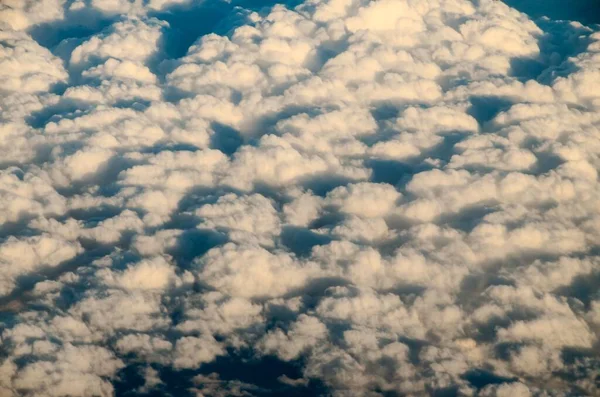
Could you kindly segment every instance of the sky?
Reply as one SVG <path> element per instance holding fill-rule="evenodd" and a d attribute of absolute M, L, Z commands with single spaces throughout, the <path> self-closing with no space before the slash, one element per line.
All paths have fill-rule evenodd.
<path fill-rule="evenodd" d="M 600 6 L 597 1 L 453 0 L 298 0 L 281 4 L 273 0 L 3 0 L 0 9 L 0 397 L 217 396 L 320 396 L 551 397 L 592 396 L 600 394 L 600 25 Z"/>

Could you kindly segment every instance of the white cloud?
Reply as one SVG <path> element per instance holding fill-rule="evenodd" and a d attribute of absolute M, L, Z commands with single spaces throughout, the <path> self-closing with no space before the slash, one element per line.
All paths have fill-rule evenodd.
<path fill-rule="evenodd" d="M 2 223 L 13 222 L 17 222 L 28 217 L 32 217 L 40 215 L 62 215 L 66 210 L 66 199 L 61 195 L 49 184 L 45 175 L 36 173 L 28 173 L 24 174 L 19 168 L 10 168 L 0 172 L 0 186 L 2 186 L 2 216 L 0 219 Z"/>
<path fill-rule="evenodd" d="M 227 231 L 231 239 L 244 241 L 248 239 L 252 240 L 256 239 L 263 240 L 268 244 L 272 241 L 273 237 L 278 235 L 280 231 L 280 220 L 276 210 L 268 199 L 258 194 L 239 197 L 233 194 L 228 194 L 220 197 L 216 203 L 204 205 L 194 212 L 202 220 L 199 227 L 214 228 Z"/>
<path fill-rule="evenodd" d="M 338 207 L 340 212 L 367 217 L 381 217 L 387 215 L 393 210 L 401 196 L 392 186 L 383 184 L 359 183 L 357 184 L 351 184 L 345 187 L 339 187 L 330 192 L 327 196 L 325 202 L 330 205 Z"/>
<path fill-rule="evenodd" d="M 119 330 L 144 331 L 155 329 L 160 329 L 168 325 L 170 321 L 166 316 L 165 310 L 160 301 L 160 295 L 142 291 L 136 292 L 128 292 L 116 290 L 111 290 L 107 293 L 86 297 L 70 308 L 69 314 L 76 318 L 84 319 L 89 328 L 107 335 Z"/>
<path fill-rule="evenodd" d="M 288 223 L 301 226 L 307 226 L 311 221 L 315 220 L 322 210 L 322 200 L 318 197 L 314 196 L 311 192 L 301 194 L 283 207 L 283 212 Z"/>
<path fill-rule="evenodd" d="M 122 272 L 115 272 L 108 269 L 103 269 L 98 272 L 98 278 L 108 285 L 114 287 L 119 287 L 129 291 L 141 290 L 158 291 L 181 286 L 185 282 L 189 283 L 193 280 L 193 276 L 188 273 L 184 274 L 181 279 L 175 272 L 175 268 L 162 257 L 154 257 L 156 258 L 147 259 L 128 267 Z"/>
<path fill-rule="evenodd" d="M 321 176 L 325 178 L 333 176 L 342 177 L 357 180 L 366 179 L 370 173 L 362 167 L 351 163 L 345 164 L 331 153 L 322 154 L 315 154 L 305 153 L 283 138 L 272 135 L 262 137 L 257 147 L 246 146 L 237 152 L 226 177 L 224 178 L 223 183 L 242 190 L 249 190 L 258 184 L 266 184 L 278 188 L 295 184 L 304 180 Z"/>
<path fill-rule="evenodd" d="M 0 49 L 0 63 L 1 67 L 0 78 L 0 85 L 3 91 L 15 91 L 20 93 L 48 91 L 53 84 L 65 81 L 68 76 L 60 60 L 49 51 L 41 46 L 25 33 L 7 29 L 0 32 L 0 37 L 3 43 Z"/>
<path fill-rule="evenodd" d="M 506 397 L 510 396 L 521 397 L 528 397 L 532 395 L 528 387 L 522 383 L 518 382 L 513 383 L 505 384 L 498 385 L 500 386 L 492 385 L 486 386 L 483 390 L 480 395 L 483 396 Z"/>
<path fill-rule="evenodd" d="M 260 341 L 261 350 L 265 353 L 275 354 L 283 359 L 287 361 L 297 358 L 301 353 L 317 344 L 327 336 L 327 330 L 324 324 L 320 322 L 317 318 L 304 315 L 300 315 L 295 323 L 290 328 L 286 333 L 280 329 L 267 333 L 264 338 Z"/>
<path fill-rule="evenodd" d="M 33 25 L 41 23 L 54 21 L 63 19 L 64 8 L 65 0 L 21 1 L 10 0 L 3 3 L 0 12 L 0 22 L 7 24 L 14 30 L 24 30 Z"/>
<path fill-rule="evenodd" d="M 219 343 L 209 336 L 203 336 L 199 337 L 184 337 L 178 340 L 175 348 L 173 364 L 175 368 L 197 368 L 201 363 L 213 361 L 215 357 L 224 353 L 223 349 Z"/>
<path fill-rule="evenodd" d="M 129 334 L 120 338 L 116 343 L 116 350 L 123 354 L 135 353 L 139 357 L 147 362 L 152 362 L 167 363 L 170 357 L 169 356 L 173 348 L 173 343 L 159 337 L 150 336 L 146 334 Z"/>
<path fill-rule="evenodd" d="M 287 253 L 283 252 L 272 253 L 259 246 L 251 245 L 238 245 L 231 242 L 221 247 L 210 250 L 198 263 L 199 270 L 198 275 L 199 279 L 214 288 L 236 297 L 273 297 L 280 296 L 304 285 L 312 273 L 316 270 L 311 263 L 302 263 Z"/>
<path fill-rule="evenodd" d="M 462 396 L 598 395 L 596 377 L 599 316 L 598 287 L 600 130 L 598 73 L 600 38 L 597 27 L 547 19 L 534 21 L 500 1 L 432 0 L 308 0 L 294 8 L 280 4 L 256 10 L 257 2 L 165 0 L 6 1 L 0 7 L 0 288 L 3 319 L 0 394 L 19 396 L 105 396 L 142 393 L 177 394 L 182 383 L 198 395 L 296 394 L 422 395 L 454 390 Z M 269 373 L 282 371 L 253 385 L 244 370 Z M 128 378 L 139 367 L 140 383 Z"/>
<path fill-rule="evenodd" d="M 178 325 L 177 329 L 182 332 L 190 334 L 204 331 L 223 336 L 231 334 L 239 329 L 243 330 L 262 323 L 264 319 L 262 315 L 263 309 L 261 305 L 253 303 L 249 300 L 237 297 L 229 298 L 218 292 L 214 292 L 203 295 L 201 301 L 202 308 L 196 307 L 193 301 L 185 311 L 185 320 Z M 241 340 L 239 342 L 243 343 L 245 341 Z"/>
<path fill-rule="evenodd" d="M 29 364 L 17 371 L 12 380 L 11 388 L 22 395 L 29 396 L 39 395 L 58 396 L 69 394 L 80 397 L 94 395 L 103 396 L 110 396 L 114 394 L 114 389 L 110 382 L 117 370 L 124 366 L 122 361 L 115 357 L 113 353 L 102 347 L 87 345 L 78 346 L 66 344 L 50 360 L 40 359 Z"/>
<path fill-rule="evenodd" d="M 0 279 L 0 292 L 3 296 L 9 294 L 18 284 L 18 278 L 27 274 L 57 266 L 75 257 L 78 253 L 82 252 L 82 248 L 79 244 L 63 240 L 46 234 L 22 239 L 18 239 L 14 237 L 10 237 L 0 245 L 0 262 L 3 269 Z"/>
<path fill-rule="evenodd" d="M 132 18 L 113 24 L 105 35 L 95 36 L 84 42 L 73 50 L 69 60 L 69 65 L 72 67 L 76 66 L 80 67 L 89 65 L 93 59 L 104 59 L 115 58 L 119 60 L 126 60 L 142 62 L 147 60 L 157 49 L 158 41 L 161 35 L 161 29 L 166 24 L 155 19 L 149 19 L 148 21 Z M 109 64 L 104 66 L 110 67 L 111 60 Z"/>

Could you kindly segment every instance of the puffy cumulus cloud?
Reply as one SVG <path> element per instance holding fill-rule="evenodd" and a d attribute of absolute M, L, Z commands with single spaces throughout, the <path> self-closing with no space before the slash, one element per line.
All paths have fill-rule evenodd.
<path fill-rule="evenodd" d="M 499 386 L 491 385 L 484 388 L 480 394 L 483 396 L 492 396 L 499 397 L 503 396 L 528 397 L 532 395 L 528 387 L 522 383 L 516 382 L 514 383 L 504 384 Z"/>
<path fill-rule="evenodd" d="M 127 334 L 119 339 L 115 345 L 116 350 L 122 354 L 134 354 L 146 362 L 151 363 L 164 363 L 169 362 L 170 354 L 173 348 L 172 343 L 160 337 L 156 337 L 145 334 Z M 156 382 L 155 384 L 151 386 L 156 386 Z"/>
<path fill-rule="evenodd" d="M 65 156 L 59 159 L 53 164 L 50 172 L 51 176 L 56 182 L 57 185 L 66 186 L 82 181 L 93 180 L 99 174 L 105 170 L 113 155 L 112 151 L 93 148 L 79 150 L 73 154 Z"/>
<path fill-rule="evenodd" d="M 262 305 L 254 303 L 245 298 L 237 297 L 230 297 L 218 292 L 206 293 L 198 299 L 186 302 L 186 306 L 184 312 L 184 319 L 181 323 L 177 325 L 177 329 L 182 332 L 188 334 L 194 334 L 200 332 L 210 333 L 222 337 L 234 336 L 235 331 L 240 330 L 248 330 L 257 325 L 261 326 L 264 320 Z M 244 339 L 232 337 L 231 343 L 244 343 Z"/>
<path fill-rule="evenodd" d="M 597 92 L 598 84 L 598 68 L 600 49 L 600 34 L 597 32 L 589 35 L 589 44 L 586 51 L 575 58 L 571 67 L 579 69 L 565 77 L 559 77 L 553 83 L 553 88 L 561 99 L 568 103 L 576 103 L 596 109 L 599 105 Z"/>
<path fill-rule="evenodd" d="M 79 301 L 69 309 L 69 315 L 84 322 L 91 331 L 105 336 L 120 330 L 137 331 L 147 331 L 164 328 L 170 323 L 165 308 L 160 301 L 160 295 L 156 294 L 151 288 L 146 288 L 150 291 L 144 291 L 144 288 L 135 288 L 139 291 L 111 290 L 105 293 L 90 294 Z M 140 277 L 140 271 L 138 266 L 137 273 L 131 276 L 131 272 L 121 279 L 126 282 L 136 275 Z M 157 282 L 152 280 L 146 280 L 146 287 Z"/>
<path fill-rule="evenodd" d="M 47 234 L 25 238 L 20 239 L 12 236 L 7 239 L 0 246 L 0 262 L 2 263 L 3 271 L 0 278 L 0 294 L 6 295 L 19 285 L 19 278 L 41 270 L 55 267 L 73 258 L 82 251 L 82 247 L 77 243 L 70 242 L 60 238 Z"/>
<path fill-rule="evenodd" d="M 137 64 L 127 59 L 121 61 L 114 58 L 109 58 L 104 64 L 88 69 L 81 74 L 86 77 L 93 77 L 102 80 L 109 78 L 131 79 L 143 82 L 152 83 L 156 83 L 156 76 L 150 72 L 148 68 L 142 65 Z"/>
<path fill-rule="evenodd" d="M 327 337 L 327 327 L 316 318 L 302 314 L 286 333 L 279 329 L 275 331 L 267 333 L 260 343 L 262 350 L 266 353 L 273 353 L 287 361 L 298 357 L 304 351 L 316 345 L 323 339 Z"/>
<path fill-rule="evenodd" d="M 132 109 L 115 108 L 100 106 L 74 119 L 61 119 L 60 121 L 47 123 L 44 130 L 53 145 L 52 152 L 59 162 L 67 154 L 75 155 L 71 145 L 76 145 L 88 141 L 88 147 L 83 147 L 79 149 L 95 151 L 117 149 L 150 147 L 167 137 L 165 131 L 160 126 L 153 123 L 142 114 Z"/>
<path fill-rule="evenodd" d="M 176 368 L 196 368 L 202 363 L 213 361 L 218 355 L 222 355 L 224 351 L 222 347 L 215 339 L 210 336 L 202 336 L 200 337 L 184 337 L 178 340 L 175 349 L 173 366 Z"/>
<path fill-rule="evenodd" d="M 85 41 L 73 50 L 69 59 L 69 67 L 86 66 L 96 59 L 100 61 L 107 59 L 103 69 L 112 72 L 111 75 L 120 75 L 131 76 L 132 70 L 135 70 L 135 64 L 129 63 L 122 63 L 116 66 L 112 59 L 143 62 L 157 51 L 158 42 L 161 36 L 161 29 L 167 24 L 155 19 L 143 20 L 132 18 L 113 24 L 103 35 L 96 35 Z"/>
<path fill-rule="evenodd" d="M 139 232 L 143 229 L 144 224 L 135 213 L 129 210 L 126 210 L 116 216 L 88 224 L 84 222 L 69 218 L 64 222 L 60 222 L 54 219 L 49 219 L 40 217 L 31 221 L 28 225 L 31 229 L 40 231 L 61 237 L 66 240 L 73 241 L 82 241 L 83 243 L 112 244 L 118 243 L 129 233 Z"/>
<path fill-rule="evenodd" d="M 22 1 L 18 1 L 10 0 L 3 3 L 0 12 L 0 21 L 8 25 L 15 30 L 23 30 L 33 25 L 48 22 L 59 20 L 64 17 L 64 0 Z"/>
<path fill-rule="evenodd" d="M 354 390 L 376 389 L 389 393 L 422 393 L 425 389 L 425 384 L 416 377 L 415 370 L 408 357 L 409 349 L 405 344 L 395 341 L 391 342 L 382 337 L 367 330 L 348 330 L 343 333 L 343 346 L 325 351 L 320 351 L 318 356 L 311 363 L 307 369 L 307 373 L 312 375 L 323 372 L 325 380 L 334 387 L 338 396 L 350 393 Z M 328 370 L 336 367 L 335 371 Z"/>
<path fill-rule="evenodd" d="M 218 373 L 214 372 L 206 376 L 204 375 L 198 375 L 193 378 L 194 387 L 189 390 L 200 396 L 210 395 L 211 396 L 239 396 L 252 395 L 252 392 L 260 392 L 264 390 L 252 384 L 236 380 L 221 380 Z"/>
<path fill-rule="evenodd" d="M 269 200 L 260 194 L 256 194 L 248 196 L 238 197 L 233 194 L 227 194 L 220 197 L 216 203 L 204 205 L 194 212 L 202 219 L 199 227 L 213 228 L 220 229 L 227 231 L 231 239 L 235 240 L 256 239 L 264 239 L 267 244 L 273 240 L 273 236 L 279 235 L 280 229 L 280 220 L 277 211 Z"/>
<path fill-rule="evenodd" d="M 515 147 L 511 144 L 509 139 L 483 136 L 479 136 L 466 140 L 460 143 L 455 146 L 459 153 L 453 156 L 450 162 L 450 166 L 454 168 L 466 168 L 475 167 L 484 168 L 489 167 L 500 170 L 509 171 L 513 170 L 518 171 L 526 171 L 532 168 L 537 162 L 537 158 L 531 151 Z"/>
<path fill-rule="evenodd" d="M 282 134 L 284 139 L 293 145 L 307 152 L 325 153 L 333 153 L 339 157 L 362 156 L 367 150 L 367 146 L 357 138 L 373 134 L 376 130 L 375 121 L 370 113 L 365 109 L 348 108 L 327 113 L 312 118 L 305 114 L 298 115 L 285 120 L 276 125 L 277 130 Z"/>
<path fill-rule="evenodd" d="M 358 217 L 351 217 L 333 228 L 331 231 L 332 234 L 346 240 L 353 241 L 358 241 L 364 243 L 371 242 L 371 243 L 383 240 L 389 237 L 389 230 L 387 225 L 384 220 L 380 218 L 374 219 L 365 219 Z"/>
<path fill-rule="evenodd" d="M 152 56 L 159 56 L 162 50 L 160 46 L 162 36 L 167 23 L 154 19 L 140 19 L 131 13 L 128 18 L 123 18 L 106 28 L 102 33 L 92 36 L 86 40 L 77 40 L 67 44 L 63 40 L 64 48 L 59 52 L 65 60 L 72 80 L 77 83 L 67 88 L 60 98 L 57 106 L 68 108 L 75 106 L 82 108 L 92 108 L 102 104 L 114 105 L 127 101 L 161 101 L 162 89 L 157 86 L 157 76 L 150 70 L 148 62 Z M 82 12 L 93 13 L 89 10 Z"/>
<path fill-rule="evenodd" d="M 283 206 L 283 212 L 286 223 L 299 226 L 307 226 L 310 222 L 315 220 L 322 211 L 322 199 L 312 194 L 312 192 L 302 192 Z"/>
<path fill-rule="evenodd" d="M 224 170 L 229 165 L 227 157 L 221 152 L 217 150 L 201 150 L 197 151 L 166 151 L 153 155 L 144 155 L 134 154 L 131 161 L 139 164 L 119 173 L 119 185 L 123 187 L 118 196 L 126 201 L 130 208 L 144 211 L 144 222 L 153 225 L 163 223 L 177 207 L 179 202 L 189 190 L 204 188 L 209 189 L 215 187 L 223 176 Z"/>
<path fill-rule="evenodd" d="M 401 198 L 401 194 L 395 190 L 392 186 L 385 184 L 359 183 L 337 188 L 328 193 L 325 203 L 338 208 L 339 212 L 367 217 L 381 217 L 390 213 L 394 208 L 397 201 Z"/>
<path fill-rule="evenodd" d="M 322 268 L 327 270 L 337 275 L 343 275 L 347 279 L 358 285 L 362 285 L 371 286 L 379 282 L 385 267 L 385 261 L 377 250 L 368 247 L 364 248 L 358 245 L 348 241 L 334 241 L 328 244 L 313 247 L 311 258 L 318 262 Z M 334 228 L 333 233 L 338 232 L 350 234 L 353 231 L 345 230 L 343 226 Z"/>
<path fill-rule="evenodd" d="M 162 230 L 152 235 L 139 235 L 135 236 L 132 242 L 132 248 L 135 252 L 145 256 L 152 256 L 167 253 L 168 251 L 177 247 L 179 238 L 182 236 L 183 231 L 179 229 L 168 229 L 166 230 Z"/>
<path fill-rule="evenodd" d="M 271 252 L 257 245 L 228 243 L 221 247 L 214 248 L 206 253 L 197 263 L 197 273 L 199 280 L 218 290 L 237 297 L 278 297 L 303 286 L 316 269 L 312 263 L 303 263 L 288 253 L 284 252 Z"/>
<path fill-rule="evenodd" d="M 435 106 L 423 109 L 415 107 L 409 107 L 394 121 L 390 123 L 389 128 L 394 133 L 387 139 L 379 141 L 370 148 L 370 155 L 378 159 L 405 160 L 425 155 L 443 143 L 444 137 L 456 133 L 464 134 L 475 133 L 479 131 L 478 121 L 465 112 L 464 106 L 460 105 L 457 109 L 446 106 Z"/>
<path fill-rule="evenodd" d="M 368 290 L 362 291 L 355 295 L 346 288 L 336 290 L 334 296 L 323 299 L 317 309 L 317 313 L 325 319 L 343 321 L 359 328 L 364 327 L 375 329 L 380 329 L 384 332 L 397 332 L 412 338 L 421 339 L 426 331 L 415 312 L 410 313 L 399 297 L 392 294 L 380 295 Z"/>
<path fill-rule="evenodd" d="M 344 238 L 356 238 L 354 242 L 344 241 L 336 241 L 312 248 L 312 257 L 322 268 L 361 287 L 372 287 L 385 291 L 393 290 L 397 288 L 401 291 L 406 288 L 406 293 L 417 292 L 427 286 L 435 286 L 440 292 L 447 293 L 458 290 L 463 279 L 469 271 L 468 262 L 471 258 L 470 253 L 461 252 L 467 245 L 461 242 L 446 248 L 444 243 L 434 244 L 431 240 L 438 241 L 456 237 L 453 233 L 433 227 L 416 228 L 414 236 L 407 233 L 392 235 L 390 233 L 382 238 L 372 232 L 378 225 L 382 225 L 381 220 L 360 220 L 361 224 L 366 223 L 364 234 L 371 233 L 368 240 L 364 235 L 357 239 L 355 233 L 346 227 L 357 220 L 353 219 L 332 231 L 346 231 Z M 389 255 L 389 250 L 399 239 L 406 240 L 405 245 Z M 365 243 L 372 246 L 364 247 Z M 381 250 L 387 254 L 382 255 Z"/>
<path fill-rule="evenodd" d="M 25 33 L 3 28 L 0 32 L 0 39 L 2 43 L 0 50 L 0 63 L 2 71 L 0 75 L 0 84 L 2 91 L 19 94 L 48 91 L 52 85 L 66 80 L 68 76 L 63 67 L 62 62 L 47 49 L 41 46 Z"/>
<path fill-rule="evenodd" d="M 378 395 L 543 396 L 598 395 L 600 308 L 600 205 L 599 28 L 545 18 L 536 21 L 496 0 L 309 0 L 291 5 L 247 1 L 131 0 L 5 0 L 0 7 L 0 295 L 2 356 L 0 362 L 0 396 L 213 395 Z"/>
<path fill-rule="evenodd" d="M 120 183 L 126 186 L 155 187 L 168 190 L 185 192 L 193 187 L 204 186 L 208 188 L 217 184 L 220 169 L 228 166 L 227 158 L 223 153 L 217 150 L 202 150 L 198 151 L 167 151 L 154 155 L 133 157 L 131 159 L 142 163 L 122 172 L 120 176 Z"/>
<path fill-rule="evenodd" d="M 61 60 L 50 51 L 40 45 L 24 32 L 13 30 L 3 25 L 0 28 L 0 90 L 2 94 L 0 100 L 0 146 L 5 154 L 0 162 L 4 169 L 10 165 L 19 165 L 29 163 L 37 157 L 39 147 L 45 143 L 45 139 L 39 131 L 30 127 L 27 121 L 32 115 L 56 104 L 60 97 L 51 92 L 57 87 L 67 82 L 69 76 L 64 67 Z M 0 7 L 9 7 L 2 9 L 0 19 L 4 17 L 11 6 L 3 3 Z M 11 5 L 17 7 L 24 4 L 34 5 L 35 2 L 17 2 Z"/>
<path fill-rule="evenodd" d="M 491 313 L 489 305 L 495 306 L 494 315 L 502 315 L 502 310 L 518 316 L 520 312 L 524 319 L 515 321 L 507 327 L 500 327 L 496 330 L 501 340 L 538 341 L 547 347 L 558 346 L 572 346 L 591 347 L 596 338 L 593 334 L 584 320 L 577 317 L 564 298 L 560 298 L 547 294 L 537 294 L 529 287 L 518 288 L 506 286 L 494 286 L 488 291 L 492 302 L 478 309 L 482 314 Z"/>
<path fill-rule="evenodd" d="M 13 373 L 9 383 L 4 387 L 15 395 L 33 396 L 37 395 L 58 396 L 64 395 L 83 396 L 97 395 L 102 396 L 110 396 L 114 394 L 114 388 L 111 383 L 119 369 L 123 367 L 123 362 L 115 357 L 114 353 L 102 347 L 90 345 L 77 346 L 70 344 L 66 344 L 58 351 L 49 354 L 42 351 L 37 352 L 38 356 L 36 360 L 18 369 L 13 366 Z"/>
<path fill-rule="evenodd" d="M 274 135 L 267 135 L 261 138 L 257 147 L 245 146 L 237 152 L 225 177 L 223 183 L 241 190 L 249 190 L 261 184 L 268 185 L 279 188 L 313 179 L 342 178 L 354 180 L 362 180 L 368 178 L 369 170 L 365 169 L 359 162 L 351 160 L 347 162 L 330 153 L 322 154 L 324 155 L 306 153 L 296 148 L 287 140 Z"/>
<path fill-rule="evenodd" d="M 3 207 L 2 223 L 15 223 L 28 218 L 40 215 L 58 216 L 64 214 L 67 209 L 67 199 L 56 191 L 49 182 L 47 177 L 44 173 L 34 172 L 29 172 L 25 173 L 20 169 L 16 167 L 3 170 L 0 174 L 0 180 L 2 185 Z"/>
<path fill-rule="evenodd" d="M 98 276 L 102 281 L 108 285 L 122 288 L 129 291 L 134 290 L 163 290 L 172 287 L 180 286 L 183 282 L 175 273 L 174 267 L 161 257 L 145 260 L 134 265 L 130 266 L 122 272 L 118 273 L 106 268 L 98 272 Z M 189 272 L 183 275 L 187 282 L 193 281 L 193 277 Z"/>
<path fill-rule="evenodd" d="M 525 285 L 535 285 L 537 290 L 545 292 L 550 292 L 562 287 L 570 285 L 573 281 L 579 277 L 589 277 L 598 272 L 600 264 L 598 263 L 597 258 L 584 258 L 562 257 L 555 261 L 543 261 L 539 260 L 523 268 L 506 275 L 514 279 L 517 283 Z"/>

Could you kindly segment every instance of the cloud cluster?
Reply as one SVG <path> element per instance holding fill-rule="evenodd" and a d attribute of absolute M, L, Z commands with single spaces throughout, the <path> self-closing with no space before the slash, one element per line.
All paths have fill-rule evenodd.
<path fill-rule="evenodd" d="M 312 0 L 288 5 L 265 1 L 197 2 L 182 0 L 7 1 L 0 6 L 0 306 L 4 313 L 0 321 L 0 395 L 13 396 L 196 395 L 362 395 L 545 396 L 598 395 L 600 361 L 600 205 L 600 31 L 580 23 L 539 19 L 536 24 L 526 15 L 495 0 Z"/>

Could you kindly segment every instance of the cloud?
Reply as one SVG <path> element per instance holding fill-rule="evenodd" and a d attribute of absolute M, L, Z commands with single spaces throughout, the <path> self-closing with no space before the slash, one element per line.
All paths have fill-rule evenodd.
<path fill-rule="evenodd" d="M 327 336 L 327 330 L 324 324 L 320 322 L 317 318 L 304 315 L 300 315 L 297 321 L 292 325 L 287 333 L 285 333 L 279 329 L 273 332 L 267 333 L 263 339 L 259 343 L 263 352 L 267 354 L 273 353 L 287 361 L 297 358 L 304 351 L 316 345 Z"/>
<path fill-rule="evenodd" d="M 0 21 L 15 30 L 22 30 L 36 23 L 50 21 L 63 18 L 63 7 L 64 1 L 56 0 L 48 0 L 50 1 L 36 2 L 32 1 L 12 2 L 5 3 L 0 11 Z"/>
<path fill-rule="evenodd" d="M 0 245 L 0 261 L 5 269 L 2 273 L 0 293 L 5 296 L 12 291 L 17 285 L 17 278 L 31 274 L 43 269 L 55 267 L 75 257 L 78 253 L 82 252 L 82 247 L 76 242 L 71 242 L 48 235 L 40 235 L 21 239 L 10 237 Z"/>
<path fill-rule="evenodd" d="M 116 274 L 112 270 L 100 271 L 98 275 L 99 279 L 108 285 L 122 288 L 126 290 L 162 290 L 176 286 L 180 286 L 183 282 L 175 273 L 175 269 L 162 257 L 155 258 L 144 260 L 132 266 L 128 267 L 125 271 Z M 191 281 L 191 274 L 188 273 L 184 275 L 188 282 Z"/>
<path fill-rule="evenodd" d="M 3 91 L 16 92 L 22 94 L 27 93 L 48 91 L 54 83 L 65 81 L 68 76 L 59 59 L 53 56 L 47 49 L 42 47 L 24 33 L 5 29 L 1 34 L 3 42 L 1 58 L 2 70 L 0 81 Z"/>
<path fill-rule="evenodd" d="M 143 62 L 157 50 L 158 41 L 161 35 L 161 28 L 166 24 L 155 19 L 151 19 L 147 21 L 132 18 L 114 23 L 104 35 L 95 36 L 76 47 L 72 52 L 70 56 L 69 63 L 70 67 L 84 67 L 89 65 L 93 59 L 101 60 L 114 58 L 124 60 Z M 117 68 L 112 69 L 113 75 L 120 70 Z M 110 69 L 110 64 L 106 66 Z"/>
<path fill-rule="evenodd" d="M 40 393 L 51 396 L 59 396 L 67 393 L 77 396 L 97 395 L 102 396 L 109 396 L 114 393 L 114 389 L 109 380 L 123 364 L 120 360 L 115 357 L 111 352 L 101 347 L 91 346 L 82 346 L 78 347 L 68 344 L 57 352 L 52 361 L 41 360 L 25 366 L 24 368 L 17 372 L 12 382 L 14 389 L 23 392 L 27 395 L 34 395 Z"/>
<path fill-rule="evenodd" d="M 205 294 L 200 302 L 191 302 L 185 311 L 185 320 L 177 325 L 177 329 L 182 332 L 188 334 L 192 334 L 202 331 L 223 336 L 233 335 L 236 330 L 247 330 L 256 325 L 260 325 L 264 321 L 262 305 L 254 303 L 247 299 L 239 297 L 232 298 L 217 292 Z M 241 338 L 238 343 L 245 343 Z"/>
<path fill-rule="evenodd" d="M 198 278 L 210 286 L 233 296 L 240 297 L 274 297 L 281 296 L 295 288 L 301 288 L 315 269 L 311 263 L 302 263 L 286 252 L 270 252 L 264 248 L 254 245 L 229 243 L 221 247 L 211 249 L 198 263 Z"/>
<path fill-rule="evenodd" d="M 204 205 L 194 212 L 201 220 L 200 227 L 222 230 L 226 230 L 232 240 L 247 240 L 263 239 L 267 245 L 272 241 L 273 237 L 280 233 L 280 221 L 276 210 L 268 199 L 258 194 L 242 197 L 238 197 L 233 194 L 228 194 L 220 197 L 216 203 Z"/>
<path fill-rule="evenodd" d="M 317 0 L 279 4 L 269 1 L 68 1 L 7 1 L 0 6 L 0 299 L 3 355 L 0 364 L 0 394 L 10 396 L 217 395 L 400 395 L 523 396 L 596 395 L 600 315 L 599 208 L 600 130 L 598 73 L 600 33 L 597 26 L 552 19 L 535 19 L 499 1 Z M 528 5 L 508 1 L 521 10 Z"/>
<path fill-rule="evenodd" d="M 184 337 L 178 340 L 175 349 L 173 364 L 175 368 L 197 368 L 201 363 L 213 361 L 215 357 L 224 353 L 222 346 L 210 336 L 205 336 L 203 337 Z"/>

